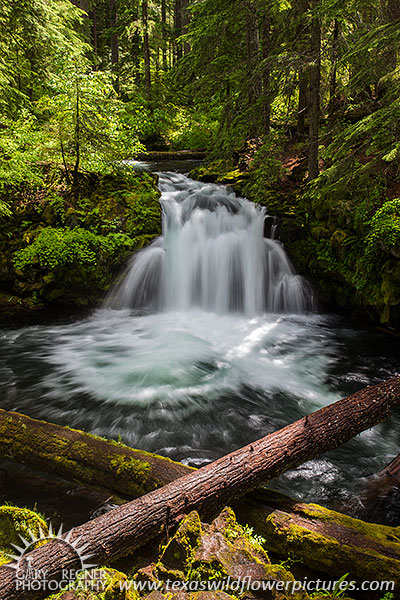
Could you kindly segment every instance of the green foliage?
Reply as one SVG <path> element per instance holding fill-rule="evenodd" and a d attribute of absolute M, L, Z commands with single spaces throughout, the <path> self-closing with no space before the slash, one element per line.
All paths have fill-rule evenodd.
<path fill-rule="evenodd" d="M 216 133 L 218 125 L 218 122 L 212 114 L 208 115 L 203 112 L 199 111 L 194 112 L 180 107 L 176 112 L 175 120 L 172 121 L 170 130 L 167 136 L 167 141 L 173 149 L 179 150 L 186 149 L 197 149 L 208 148 Z"/>
<path fill-rule="evenodd" d="M 43 229 L 33 243 L 15 253 L 14 258 L 14 266 L 18 270 L 33 266 L 38 266 L 44 269 L 53 270 L 69 265 L 83 265 L 88 268 L 95 270 L 99 252 L 112 258 L 124 248 L 128 249 L 132 248 L 132 240 L 125 234 L 110 234 L 106 236 L 100 236 L 81 228 L 71 229 L 57 229 L 48 227 Z"/>
<path fill-rule="evenodd" d="M 38 163 L 43 159 L 43 132 L 40 131 L 36 117 L 28 111 L 24 109 L 19 119 L 15 121 L 2 117 L 0 124 L 0 192 L 11 185 L 19 186 L 34 185 L 41 185 L 42 181 L 42 172 Z"/>
<path fill-rule="evenodd" d="M 367 257 L 370 259 L 372 255 L 380 252 L 383 247 L 388 248 L 400 246 L 400 199 L 395 199 L 390 201 L 385 202 L 383 206 L 376 212 L 370 222 L 370 232 L 366 241 L 367 245 L 366 250 Z"/>
<path fill-rule="evenodd" d="M 9 116 L 18 116 L 21 109 L 28 107 L 29 103 L 39 98 L 46 85 L 46 79 L 60 58 L 68 56 L 69 60 L 73 61 L 84 53 L 88 48 L 80 38 L 75 28 L 83 14 L 68 0 L 15 0 L 11 2 L 0 0 L 0 50 L 2 57 L 0 64 L 0 111 Z"/>
<path fill-rule="evenodd" d="M 49 93 L 40 99 L 39 106 L 47 120 L 44 126 L 47 135 L 47 152 L 50 158 L 56 158 L 60 164 L 81 161 L 82 166 L 88 170 L 104 169 L 107 164 L 133 156 L 143 148 L 139 142 L 132 116 L 127 114 L 126 106 L 117 98 L 109 73 L 85 71 L 84 67 L 68 67 L 64 65 L 63 70 L 53 76 L 49 83 Z"/>
<path fill-rule="evenodd" d="M 0 217 L 6 217 L 11 216 L 11 211 L 7 202 L 2 199 L 0 199 Z"/>
<path fill-rule="evenodd" d="M 257 171 L 257 176 L 263 179 L 265 185 L 273 185 L 280 182 L 285 173 L 285 170 L 279 157 L 283 150 L 285 139 L 283 134 L 276 130 L 272 130 L 268 136 L 263 142 L 262 146 L 255 152 L 253 157 L 250 158 L 249 165 L 251 170 Z"/>
<path fill-rule="evenodd" d="M 247 146 L 247 151 L 243 156 L 243 160 L 246 160 L 248 171 L 242 191 L 243 196 L 254 199 L 256 202 L 265 206 L 276 215 L 276 203 L 280 204 L 280 208 L 287 214 L 291 212 L 290 202 L 290 198 L 281 198 L 280 192 L 281 182 L 286 172 L 282 165 L 281 155 L 282 155 L 284 140 L 282 135 L 279 131 L 272 130 L 265 142 L 259 148 L 255 143 L 253 148 L 250 142 Z"/>
<path fill-rule="evenodd" d="M 243 526 L 243 533 L 245 537 L 247 537 L 250 542 L 254 542 L 262 546 L 266 543 L 266 539 L 263 537 L 254 533 L 254 528 L 246 524 L 246 525 Z"/>

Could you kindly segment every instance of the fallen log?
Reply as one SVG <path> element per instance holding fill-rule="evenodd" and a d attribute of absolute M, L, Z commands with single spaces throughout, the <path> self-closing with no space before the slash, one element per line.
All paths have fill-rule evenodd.
<path fill-rule="evenodd" d="M 170 151 L 150 151 L 142 153 L 138 156 L 139 160 L 156 161 L 154 162 L 163 161 L 188 160 L 204 160 L 207 154 L 206 150 L 202 149 L 197 150 L 192 150 Z"/>
<path fill-rule="evenodd" d="M 387 498 L 394 488 L 400 485 L 400 454 L 382 470 L 368 478 L 367 482 L 360 496 L 360 499 L 363 506 L 362 516 L 367 517 L 372 514 L 378 505 Z"/>
<path fill-rule="evenodd" d="M 130 448 L 118 442 L 108 441 L 96 436 L 80 431 L 34 419 L 17 413 L 0 410 L 0 457 L 53 474 L 68 480 L 81 482 L 101 490 L 107 490 L 129 499 L 139 497 L 176 479 L 192 471 L 189 467 L 166 458 Z"/>
<path fill-rule="evenodd" d="M 390 464 L 377 474 L 377 479 L 382 481 L 391 480 L 391 486 L 400 484 L 400 453 L 396 458 L 391 461 Z"/>
<path fill-rule="evenodd" d="M 394 407 L 400 403 L 400 378 L 396 377 L 381 384 L 369 387 L 349 397 L 317 411 L 277 432 L 269 435 L 165 486 L 71 530 L 70 540 L 82 539 L 90 552 L 92 562 L 105 563 L 131 553 L 161 533 L 166 533 L 191 511 L 196 510 L 203 516 L 214 514 L 220 508 L 272 478 L 346 442 L 359 433 L 386 419 Z M 81 569 L 81 561 L 71 546 L 60 540 L 53 540 L 24 556 L 20 564 L 20 577 L 27 568 L 46 574 L 47 580 L 59 581 L 64 570 Z M 0 568 L 1 600 L 20 600 L 44 597 L 48 590 L 18 589 L 15 571 L 6 565 Z"/>
<path fill-rule="evenodd" d="M 280 557 L 294 556 L 302 565 L 319 573 L 337 577 L 349 572 L 348 580 L 365 581 L 394 581 L 396 585 L 400 585 L 400 528 L 368 523 L 328 509 L 315 504 L 305 504 L 273 491 L 262 489 L 253 492 L 252 497 L 246 497 L 246 504 L 236 503 L 235 510 L 238 520 L 247 523 L 254 528 L 257 533 L 265 538 L 267 551 Z"/>

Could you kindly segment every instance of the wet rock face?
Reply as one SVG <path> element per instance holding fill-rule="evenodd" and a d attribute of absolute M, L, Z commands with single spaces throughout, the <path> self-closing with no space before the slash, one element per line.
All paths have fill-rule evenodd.
<path fill-rule="evenodd" d="M 80 190 L 74 194 L 66 189 L 62 182 L 51 187 L 27 192 L 13 190 L 10 215 L 0 217 L 0 315 L 9 316 L 50 306 L 93 306 L 101 300 L 125 262 L 134 250 L 139 249 L 161 233 L 161 210 L 156 178 L 151 174 L 125 171 L 111 175 L 89 174 L 82 178 Z"/>

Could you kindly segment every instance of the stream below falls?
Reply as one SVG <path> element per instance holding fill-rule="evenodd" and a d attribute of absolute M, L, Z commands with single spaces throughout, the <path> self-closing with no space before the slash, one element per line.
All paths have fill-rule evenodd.
<path fill-rule="evenodd" d="M 163 212 L 163 235 L 147 248 L 134 256 L 119 284 L 113 289 L 102 308 L 87 316 L 60 317 L 50 323 L 0 329 L 0 381 L 1 407 L 112 438 L 121 438 L 126 444 L 199 466 L 282 427 L 312 411 L 399 372 L 399 342 L 375 331 L 357 329 L 338 316 L 318 314 L 311 286 L 295 273 L 281 243 L 276 238 L 276 224 L 265 212 L 222 186 L 194 182 L 178 172 L 159 173 Z M 387 421 L 341 447 L 282 476 L 271 486 L 295 497 L 343 509 L 357 516 L 359 508 L 357 497 L 366 477 L 383 468 L 400 450 L 400 410 Z M 387 523 L 399 523 L 400 509 L 396 502 L 385 501 L 374 518 Z"/>

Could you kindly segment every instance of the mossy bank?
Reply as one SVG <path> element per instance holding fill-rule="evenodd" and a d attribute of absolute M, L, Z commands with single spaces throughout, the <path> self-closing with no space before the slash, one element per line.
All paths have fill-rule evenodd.
<path fill-rule="evenodd" d="M 346 173 L 332 175 L 328 168 L 312 183 L 307 183 L 307 160 L 300 147 L 295 146 L 278 153 L 264 147 L 248 160 L 240 159 L 237 164 L 221 160 L 195 170 L 190 174 L 193 178 L 230 185 L 238 193 L 266 207 L 269 214 L 280 217 L 279 237 L 283 242 L 296 269 L 311 280 L 317 290 L 319 299 L 331 307 L 337 307 L 366 322 L 400 329 L 400 190 L 396 175 L 381 166 L 368 169 L 362 164 L 350 165 Z"/>
<path fill-rule="evenodd" d="M 81 175 L 78 189 L 73 190 L 65 182 L 59 171 L 44 167 L 43 187 L 10 187 L 2 192 L 3 210 L 0 219 L 0 314 L 3 318 L 22 313 L 50 307 L 73 307 L 94 306 L 100 302 L 133 251 L 141 248 L 161 233 L 161 212 L 156 177 L 150 173 L 122 169 L 110 174 L 89 173 Z"/>

